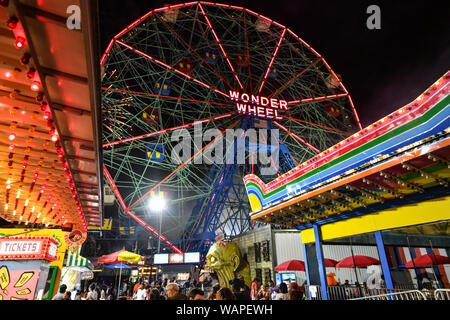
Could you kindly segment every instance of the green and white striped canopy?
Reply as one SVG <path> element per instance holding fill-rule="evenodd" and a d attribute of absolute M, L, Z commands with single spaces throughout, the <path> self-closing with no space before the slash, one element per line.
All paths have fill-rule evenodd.
<path fill-rule="evenodd" d="M 63 264 L 67 267 L 86 267 L 92 269 L 93 269 L 93 266 L 91 262 L 87 258 L 83 257 L 79 254 L 80 249 L 76 250 L 68 250 L 66 257 L 65 264 Z"/>

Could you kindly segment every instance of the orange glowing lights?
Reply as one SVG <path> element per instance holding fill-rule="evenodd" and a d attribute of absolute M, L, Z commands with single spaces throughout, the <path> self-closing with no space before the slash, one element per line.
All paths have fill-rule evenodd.
<path fill-rule="evenodd" d="M 39 81 L 33 81 L 30 87 L 31 90 L 34 91 L 39 91 L 40 87 L 40 85 L 41 85 Z"/>
<path fill-rule="evenodd" d="M 17 49 L 21 49 L 25 46 L 25 42 L 27 40 L 23 37 L 19 36 L 20 37 L 17 37 L 15 42 L 15 46 Z"/>

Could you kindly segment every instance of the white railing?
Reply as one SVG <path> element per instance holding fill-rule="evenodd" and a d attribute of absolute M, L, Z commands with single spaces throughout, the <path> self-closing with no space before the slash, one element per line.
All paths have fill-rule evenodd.
<path fill-rule="evenodd" d="M 438 289 L 434 290 L 434 299 L 437 300 L 450 300 L 450 289 Z"/>
<path fill-rule="evenodd" d="M 350 299 L 348 300 L 427 300 L 427 299 L 426 295 L 422 292 L 418 290 L 411 290 L 409 291 L 395 292 L 363 297 Z"/>

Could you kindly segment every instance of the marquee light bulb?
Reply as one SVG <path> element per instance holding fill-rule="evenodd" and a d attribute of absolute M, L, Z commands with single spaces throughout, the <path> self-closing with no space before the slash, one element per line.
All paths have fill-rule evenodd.
<path fill-rule="evenodd" d="M 34 91 L 38 91 L 40 88 L 40 82 L 36 81 L 33 81 L 33 82 L 30 87 L 31 90 Z"/>
<path fill-rule="evenodd" d="M 22 49 L 25 45 L 25 43 L 26 39 L 20 36 L 18 38 L 17 36 L 15 43 L 15 47 L 18 49 Z"/>
<path fill-rule="evenodd" d="M 18 19 L 16 17 L 12 17 L 8 19 L 7 24 L 8 28 L 12 30 L 16 28 L 18 23 Z"/>
<path fill-rule="evenodd" d="M 11 142 L 12 141 L 16 138 L 16 134 L 14 133 L 10 133 L 8 138 Z"/>

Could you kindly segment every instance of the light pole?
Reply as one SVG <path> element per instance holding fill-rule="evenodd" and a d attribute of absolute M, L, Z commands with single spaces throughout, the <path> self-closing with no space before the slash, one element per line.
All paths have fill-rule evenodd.
<path fill-rule="evenodd" d="M 166 202 L 164 198 L 164 192 L 160 191 L 159 190 L 159 195 L 156 195 L 154 191 L 152 191 L 151 194 L 151 198 L 149 202 L 149 205 L 151 210 L 159 212 L 159 219 L 158 240 L 158 248 L 157 252 L 160 253 L 161 232 L 162 218 L 162 211 L 165 207 L 166 206 Z"/>

